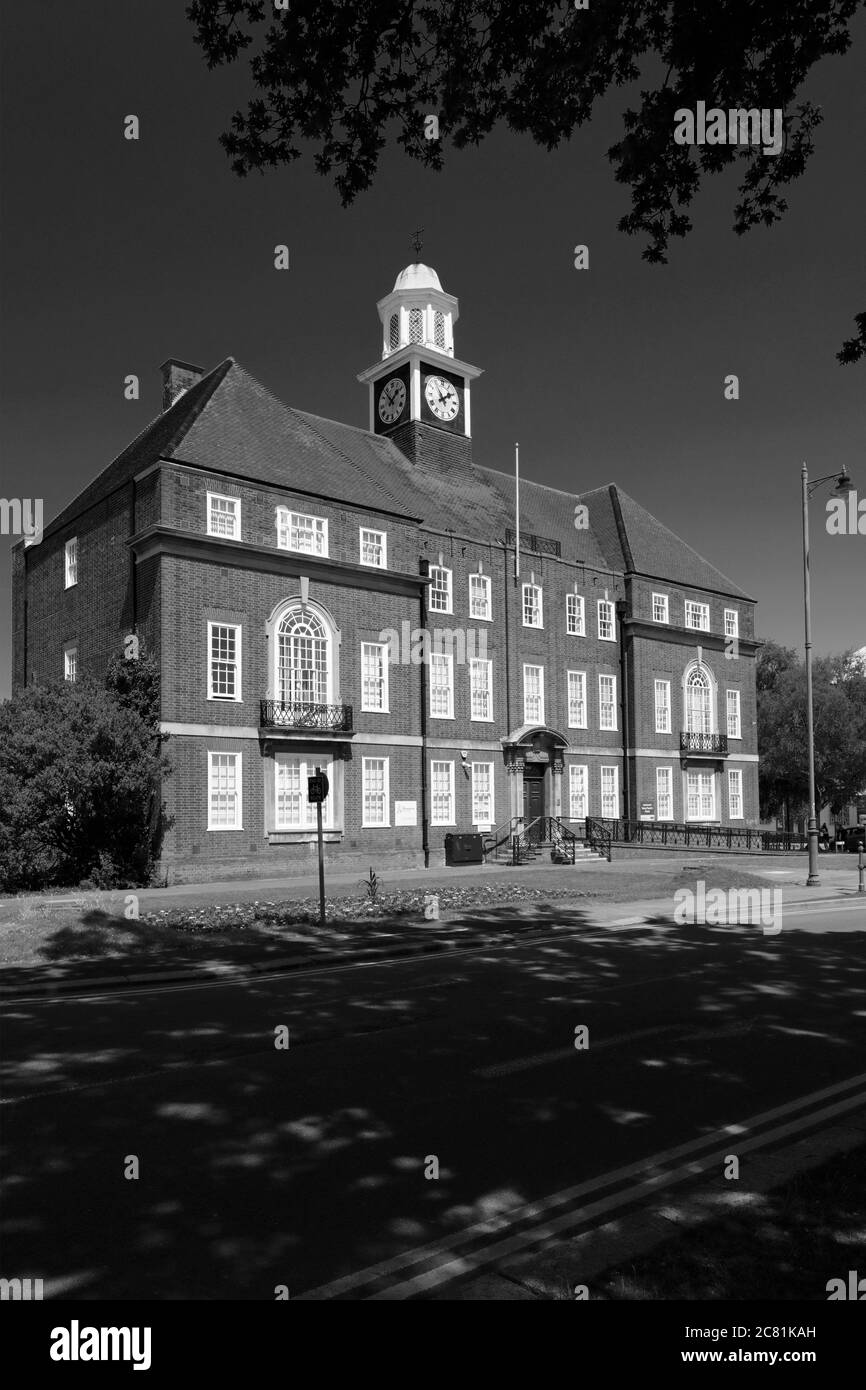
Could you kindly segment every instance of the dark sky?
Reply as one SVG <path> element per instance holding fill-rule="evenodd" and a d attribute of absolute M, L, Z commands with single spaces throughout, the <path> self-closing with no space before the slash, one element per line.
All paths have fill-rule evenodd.
<path fill-rule="evenodd" d="M 503 131 L 472 152 L 449 154 L 444 175 L 425 172 L 397 150 L 385 157 L 375 187 L 347 210 L 309 161 L 239 181 L 216 140 L 247 89 L 243 67 L 208 73 L 179 0 L 32 0 L 4 8 L 2 23 L 2 496 L 44 497 L 47 522 L 160 410 L 159 364 L 169 355 L 210 367 L 231 354 L 280 397 L 298 408 L 367 426 L 366 396 L 355 375 L 380 355 L 380 330 L 375 304 L 410 260 L 412 230 L 425 226 L 424 256 L 460 301 L 456 354 L 485 369 L 471 399 L 476 461 L 509 471 L 517 439 L 526 477 L 580 491 L 615 481 L 759 600 L 758 634 L 802 646 L 799 472 L 805 458 L 814 478 L 847 465 L 866 498 L 866 364 L 839 367 L 834 356 L 865 304 L 866 13 L 860 11 L 849 55 L 823 61 L 805 90 L 826 112 L 812 164 L 789 192 L 790 212 L 779 225 L 738 238 L 731 231 L 737 179 L 726 175 L 708 184 L 693 207 L 694 230 L 662 268 L 641 261 L 641 244 L 615 231 L 629 201 L 604 154 L 620 131 L 621 91 L 599 108 L 593 124 L 553 155 Z M 813 504 L 813 620 L 818 652 L 865 645 L 866 537 L 826 535 L 823 494 Z M 3 537 L 0 567 L 0 696 L 9 690 L 9 541 Z M 123 378 L 132 371 L 142 378 L 142 400 L 123 401 Z M 740 377 L 740 401 L 723 400 L 723 378 L 732 371 Z M 273 247 L 290 245 L 291 271 L 273 270 Z M 574 244 L 590 245 L 590 271 L 573 269 Z M 141 141 L 123 140 L 123 117 L 140 117 Z"/>

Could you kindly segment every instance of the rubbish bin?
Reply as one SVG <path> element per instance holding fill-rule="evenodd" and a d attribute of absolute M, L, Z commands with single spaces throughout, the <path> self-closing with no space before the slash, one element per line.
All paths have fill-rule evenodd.
<path fill-rule="evenodd" d="M 457 834 L 449 834 L 444 837 L 445 859 L 446 866 L 451 866 L 459 864 L 479 864 L 483 862 L 483 854 L 482 837 L 480 833 Z"/>

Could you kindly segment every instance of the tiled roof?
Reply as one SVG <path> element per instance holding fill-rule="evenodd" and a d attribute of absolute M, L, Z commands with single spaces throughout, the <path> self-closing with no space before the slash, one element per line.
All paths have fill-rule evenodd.
<path fill-rule="evenodd" d="M 615 484 L 586 493 L 582 499 L 589 509 L 593 527 L 606 556 L 627 571 L 660 578 L 688 587 L 698 587 L 754 602 L 743 590 Z"/>
<path fill-rule="evenodd" d="M 157 418 L 65 509 L 48 530 L 64 525 L 87 507 L 158 459 L 173 459 L 206 469 L 404 517 L 441 533 L 449 532 L 489 544 L 504 541 L 506 531 L 514 529 L 514 478 L 489 468 L 474 467 L 458 474 L 412 464 L 392 442 L 366 430 L 298 411 L 284 404 L 230 357 L 183 394 Z M 602 570 L 639 573 L 748 599 L 742 590 L 614 484 L 580 495 L 521 479 L 521 532 L 559 543 L 561 558 Z M 589 529 L 574 528 L 574 507 L 580 501 L 589 508 Z"/>
<path fill-rule="evenodd" d="M 370 432 L 303 413 L 284 404 L 240 366 L 234 362 L 202 413 L 172 450 L 171 457 L 217 472 L 230 473 L 272 485 L 282 486 L 352 504 L 417 518 L 410 505 L 405 507 L 389 486 L 393 447 Z"/>
<path fill-rule="evenodd" d="M 161 457 L 169 457 L 222 382 L 232 365 L 232 359 L 227 359 L 176 399 L 172 406 L 158 416 L 45 528 L 46 535 L 59 529 Z"/>

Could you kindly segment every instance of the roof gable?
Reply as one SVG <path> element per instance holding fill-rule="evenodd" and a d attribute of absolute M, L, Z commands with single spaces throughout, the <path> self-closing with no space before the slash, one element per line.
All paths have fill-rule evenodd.
<path fill-rule="evenodd" d="M 588 505 L 593 527 L 609 559 L 616 554 L 626 571 L 658 578 L 687 587 L 701 588 L 754 602 L 742 589 L 614 483 L 584 495 L 582 500 Z"/>

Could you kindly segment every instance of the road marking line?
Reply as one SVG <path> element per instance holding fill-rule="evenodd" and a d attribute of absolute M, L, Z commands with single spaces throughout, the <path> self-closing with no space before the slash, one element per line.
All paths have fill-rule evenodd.
<path fill-rule="evenodd" d="M 490 940 L 482 946 L 438 951 L 416 952 L 408 955 L 320 966 L 309 969 L 287 969 L 200 981 L 123 987 L 79 994 L 63 993 L 48 995 L 18 996 L 0 991 L 0 1007 L 28 1004 L 58 1004 L 70 1002 L 85 1002 L 147 994 L 164 994 L 208 989 L 218 987 L 247 985 L 293 978 L 308 979 L 312 976 L 339 974 L 355 970 L 372 969 L 384 966 L 407 966 L 423 963 L 447 962 L 450 970 L 458 968 L 460 959 L 492 951 L 550 944 L 578 935 L 583 923 L 559 928 L 556 935 L 505 941 Z"/>
<path fill-rule="evenodd" d="M 705 1027 L 690 1031 L 691 1024 L 660 1025 L 617 1035 L 593 1043 L 591 1049 L 594 1053 L 626 1042 L 654 1036 L 678 1034 L 677 1041 L 686 1041 L 724 1038 L 738 1035 L 752 1030 L 755 1022 L 748 1020 L 735 1020 L 717 1028 Z M 550 1062 L 580 1055 L 581 1051 L 572 1044 L 568 1047 L 561 1047 L 510 1061 L 494 1064 L 474 1070 L 472 1074 L 486 1078 L 511 1074 Z"/>
<path fill-rule="evenodd" d="M 866 1084 L 866 1072 L 787 1102 L 735 1124 L 720 1127 L 715 1131 L 580 1183 L 544 1199 L 516 1208 L 506 1215 L 476 1223 L 453 1235 L 401 1253 L 297 1296 L 308 1300 L 334 1297 L 408 1266 L 428 1261 L 510 1225 L 516 1225 L 644 1172 L 650 1167 L 659 1167 L 717 1144 L 720 1134 L 734 1137 L 741 1149 L 744 1144 L 740 1136 L 747 1131 Z M 866 1102 L 866 1092 L 857 1096 L 851 1108 Z"/>
<path fill-rule="evenodd" d="M 472 1075 L 486 1077 L 502 1076 L 529 1069 L 550 1062 L 580 1055 L 580 1050 L 571 1045 L 567 1047 L 562 1047 L 516 1059 L 474 1069 Z M 592 1044 L 591 1051 L 594 1053 L 602 1049 L 612 1047 L 622 1042 L 671 1033 L 681 1033 L 686 1025 L 670 1024 L 656 1026 L 613 1036 Z"/>
<path fill-rule="evenodd" d="M 632 1187 L 548 1222 L 541 1227 L 509 1237 L 496 1243 L 418 1274 L 399 1284 L 369 1295 L 369 1301 L 404 1300 L 490 1264 L 495 1259 L 520 1252 L 584 1224 L 593 1217 L 604 1215 L 644 1195 L 667 1188 L 716 1166 L 720 1168 L 726 1157 L 725 1147 L 664 1174 L 656 1175 Z M 758 1149 L 846 1112 L 866 1105 L 866 1091 L 745 1141 L 735 1141 L 738 1155 Z"/>

